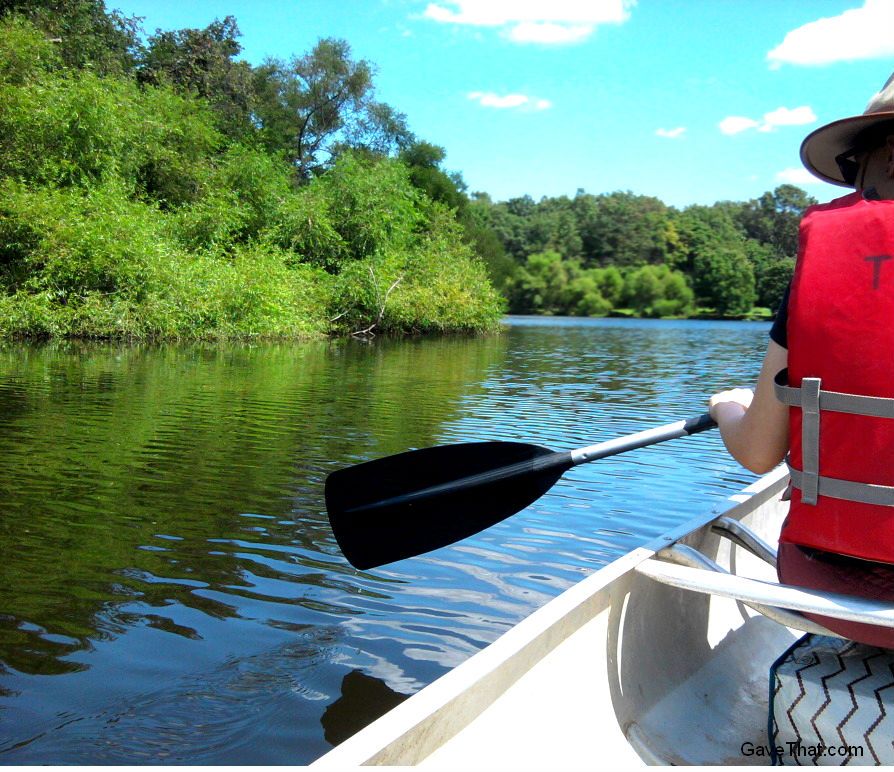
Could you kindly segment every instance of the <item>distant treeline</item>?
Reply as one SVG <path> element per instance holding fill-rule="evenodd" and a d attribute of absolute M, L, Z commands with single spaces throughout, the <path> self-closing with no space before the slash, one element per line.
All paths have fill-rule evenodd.
<path fill-rule="evenodd" d="M 161 30 L 142 38 L 139 20 L 106 11 L 103 0 L 0 0 L 0 336 L 69 336 L 150 338 L 275 336 L 474 331 L 493 329 L 504 311 L 553 314 L 744 315 L 756 305 L 774 309 L 792 272 L 799 216 L 812 201 L 798 188 L 784 185 L 754 201 L 675 210 L 650 197 L 622 193 L 494 202 L 484 193 L 468 194 L 461 175 L 444 170 L 445 150 L 411 134 L 404 115 L 375 97 L 373 64 L 353 59 L 347 42 L 324 38 L 308 53 L 255 66 L 238 59 L 240 32 L 232 16 L 201 29 Z"/>
<path fill-rule="evenodd" d="M 457 181 L 439 168 L 444 151 L 411 135 L 403 115 L 375 99 L 372 64 L 353 60 L 345 41 L 321 40 L 311 52 L 288 61 L 269 60 L 257 68 L 237 60 L 239 32 L 231 16 L 202 30 L 159 31 L 140 42 L 138 21 L 107 12 L 102 0 L 24 0 L 0 3 L 0 335 L 152 338 L 290 336 L 344 333 L 479 331 L 495 327 L 505 307 L 456 217 Z"/>
<path fill-rule="evenodd" d="M 542 198 L 538 203 L 527 197 L 496 203 L 481 194 L 469 203 L 469 217 L 491 240 L 480 239 L 479 246 L 497 287 L 505 294 L 513 313 L 603 315 L 624 308 L 646 316 L 686 316 L 698 313 L 739 316 L 752 312 L 754 306 L 775 311 L 792 274 L 797 249 L 798 223 L 805 209 L 816 201 L 795 186 L 783 185 L 755 200 L 689 207 L 679 211 L 654 198 L 625 192 L 594 196 L 579 190 L 575 197 Z"/>

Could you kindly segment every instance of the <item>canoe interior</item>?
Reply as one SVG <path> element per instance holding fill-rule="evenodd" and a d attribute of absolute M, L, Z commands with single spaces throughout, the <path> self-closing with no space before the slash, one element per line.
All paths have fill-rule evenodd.
<path fill-rule="evenodd" d="M 774 545 L 788 505 L 779 500 L 786 481 L 784 470 L 776 470 L 730 500 L 728 508 L 705 514 L 609 565 L 563 593 L 479 653 L 317 761 L 316 766 L 343 767 L 365 764 L 416 765 L 453 770 L 471 766 L 493 769 L 572 768 L 618 764 L 746 765 L 770 763 L 759 751 L 767 746 L 768 676 L 770 665 L 800 634 L 765 618 L 738 602 L 669 587 L 637 574 L 634 567 L 671 541 L 691 545 L 738 575 L 774 581 L 774 569 L 710 530 L 710 521 L 722 514 L 740 520 Z"/>

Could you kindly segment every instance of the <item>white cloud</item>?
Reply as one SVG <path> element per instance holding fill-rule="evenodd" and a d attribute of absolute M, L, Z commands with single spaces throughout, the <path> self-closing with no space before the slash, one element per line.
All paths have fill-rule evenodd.
<path fill-rule="evenodd" d="M 776 174 L 776 181 L 801 186 L 808 185 L 821 184 L 820 180 L 809 172 L 806 168 L 798 167 L 791 167 L 781 171 Z"/>
<path fill-rule="evenodd" d="M 756 129 L 761 132 L 771 132 L 782 126 L 792 126 L 810 124 L 818 119 L 810 106 L 802 106 L 795 108 L 781 107 L 764 114 L 762 121 L 742 116 L 731 116 L 724 119 L 718 124 L 722 133 L 729 135 L 734 135 L 750 129 Z"/>
<path fill-rule="evenodd" d="M 523 94 L 509 94 L 502 96 L 492 92 L 484 92 L 476 91 L 468 94 L 469 99 L 478 102 L 481 106 L 499 109 L 520 109 L 539 111 L 548 109 L 552 107 L 552 101 L 545 99 L 535 99 Z"/>
<path fill-rule="evenodd" d="M 817 120 L 817 116 L 809 106 L 801 106 L 792 109 L 781 107 L 764 115 L 764 124 L 774 127 L 785 126 L 803 125 L 811 123 Z"/>
<path fill-rule="evenodd" d="M 724 134 L 729 135 L 734 135 L 759 126 L 759 122 L 747 117 L 737 116 L 731 116 L 722 120 L 719 124 L 720 131 Z"/>
<path fill-rule="evenodd" d="M 894 36 L 890 33 L 894 25 L 894 4 L 889 0 L 865 0 L 861 7 L 848 10 L 837 16 L 821 18 L 788 32 L 782 42 L 767 54 L 767 59 L 774 70 L 786 63 L 806 66 L 827 64 L 834 62 L 881 58 L 894 56 Z"/>
<path fill-rule="evenodd" d="M 521 43 L 564 44 L 579 42 L 590 36 L 593 31 L 593 27 L 589 25 L 564 25 L 552 23 L 540 23 L 524 22 L 512 27 L 506 35 L 510 40 Z"/>
<path fill-rule="evenodd" d="M 439 0 L 428 4 L 423 16 L 436 22 L 499 28 L 508 39 L 521 43 L 562 44 L 579 42 L 589 37 L 599 24 L 622 23 L 630 17 L 629 9 L 635 4 L 635 0 L 552 0 L 548 3 L 538 0 Z"/>
<path fill-rule="evenodd" d="M 655 134 L 660 137 L 673 139 L 680 138 L 685 133 L 686 129 L 685 127 L 675 127 L 677 128 L 670 129 L 660 128 L 656 130 Z"/>

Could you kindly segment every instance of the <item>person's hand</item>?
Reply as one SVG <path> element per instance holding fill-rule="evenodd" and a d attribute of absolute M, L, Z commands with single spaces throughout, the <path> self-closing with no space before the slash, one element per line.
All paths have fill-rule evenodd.
<path fill-rule="evenodd" d="M 714 394 L 709 401 L 709 411 L 713 419 L 718 422 L 727 417 L 740 416 L 749 408 L 755 393 L 750 389 L 736 388 Z"/>

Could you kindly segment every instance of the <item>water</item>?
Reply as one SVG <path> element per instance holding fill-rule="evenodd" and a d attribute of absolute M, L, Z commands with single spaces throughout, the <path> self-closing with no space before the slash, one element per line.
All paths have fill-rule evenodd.
<path fill-rule="evenodd" d="M 712 509 L 753 478 L 726 455 L 715 431 L 575 468 L 529 509 L 457 545 L 371 571 L 356 571 L 343 560 L 329 530 L 322 494 L 325 476 L 342 466 L 416 447 L 481 439 L 521 440 L 559 449 L 572 449 L 704 412 L 707 396 L 721 388 L 754 383 L 766 343 L 767 323 L 544 319 L 515 317 L 503 335 L 489 338 L 231 346 L 187 345 L 144 347 L 86 344 L 4 345 L 0 353 L 0 764 L 307 764 L 381 712 L 457 665 L 570 584 L 682 520 Z"/>

